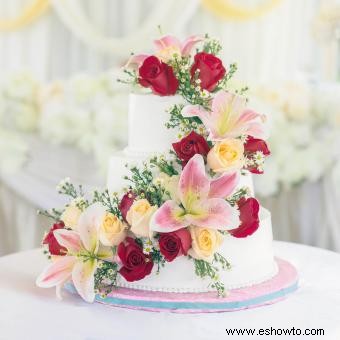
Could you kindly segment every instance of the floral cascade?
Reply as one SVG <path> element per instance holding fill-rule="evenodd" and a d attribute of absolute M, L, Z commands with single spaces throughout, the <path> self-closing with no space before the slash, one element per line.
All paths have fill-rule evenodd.
<path fill-rule="evenodd" d="M 106 295 L 118 287 L 120 280 L 131 282 L 140 280 L 157 273 L 183 255 L 193 262 L 193 269 L 199 278 L 210 280 L 209 286 L 215 289 L 220 296 L 226 293 L 224 284 L 219 277 L 220 270 L 232 270 L 232 264 L 218 251 L 226 237 L 244 238 L 253 234 L 259 228 L 259 202 L 251 196 L 248 188 L 239 186 L 240 177 L 247 171 L 256 174 L 263 173 L 264 158 L 270 154 L 266 141 L 265 116 L 246 107 L 245 87 L 233 93 L 228 90 L 228 83 L 236 70 L 235 63 L 226 68 L 218 57 L 221 46 L 217 41 L 208 37 L 193 36 L 182 42 L 172 36 L 165 36 L 155 42 L 155 54 L 133 55 L 124 70 L 128 78 L 120 81 L 151 91 L 154 95 L 163 96 L 181 95 L 183 102 L 169 108 L 167 113 L 170 117 L 166 127 L 180 130 L 179 139 L 165 155 L 156 155 L 145 161 L 141 167 L 132 166 L 125 178 L 131 184 L 119 193 L 112 193 L 95 191 L 91 197 L 84 194 L 81 186 L 76 188 L 67 178 L 58 185 L 58 192 L 70 197 L 70 202 L 63 209 L 41 212 L 56 221 L 43 241 L 45 251 L 51 259 L 51 263 L 37 279 L 39 287 L 57 287 L 58 293 L 65 282 L 71 280 L 82 299 L 93 303 L 96 294 Z"/>

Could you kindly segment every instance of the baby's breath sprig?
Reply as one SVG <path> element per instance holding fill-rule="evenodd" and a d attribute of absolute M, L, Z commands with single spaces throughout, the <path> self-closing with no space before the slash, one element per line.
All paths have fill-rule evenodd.
<path fill-rule="evenodd" d="M 99 264 L 95 274 L 95 292 L 101 294 L 102 297 L 104 297 L 108 294 L 113 290 L 117 288 L 117 286 L 118 264 L 114 262 L 109 262 L 103 261 L 99 263 Z"/>
<path fill-rule="evenodd" d="M 125 176 L 124 179 L 130 182 L 131 189 L 136 196 L 140 198 L 146 198 L 151 205 L 155 205 L 159 206 L 163 204 L 164 200 L 163 198 L 165 193 L 165 189 L 160 185 L 154 183 L 154 177 L 149 165 L 145 162 L 142 168 L 134 167 L 130 168 L 131 176 Z"/>
<path fill-rule="evenodd" d="M 230 263 L 224 256 L 219 253 L 215 253 L 214 256 L 214 261 L 220 264 L 222 269 L 225 270 L 229 270 L 231 269 L 231 265 Z"/>
<path fill-rule="evenodd" d="M 172 128 L 179 128 L 180 132 L 181 132 L 185 135 L 191 132 L 192 131 L 194 131 L 200 134 L 205 134 L 206 130 L 200 119 L 197 117 L 184 117 L 181 112 L 184 106 L 185 105 L 179 104 L 175 104 L 168 110 L 170 117 L 169 121 L 164 125 L 169 129 Z"/>
<path fill-rule="evenodd" d="M 249 196 L 249 191 L 250 191 L 248 187 L 243 187 L 238 190 L 231 196 L 227 198 L 228 203 L 234 207 L 241 198 Z"/>
<path fill-rule="evenodd" d="M 70 178 L 65 178 L 58 184 L 56 188 L 58 193 L 64 195 L 68 196 L 74 199 L 76 199 L 79 197 L 83 197 L 84 195 L 83 189 L 82 185 L 79 185 L 77 189 L 73 183 L 71 183 Z"/>
<path fill-rule="evenodd" d="M 59 222 L 62 214 L 62 211 L 58 210 L 54 208 L 50 209 L 52 210 L 38 210 L 37 213 L 39 215 L 45 216 L 49 218 L 55 220 L 53 221 Z"/>
<path fill-rule="evenodd" d="M 214 91 L 215 92 L 219 91 L 220 90 L 227 90 L 227 86 L 230 79 L 233 77 L 237 70 L 237 64 L 235 63 L 231 63 L 233 64 L 230 64 L 228 69 L 225 75 L 220 81 Z M 239 91 L 241 91 L 240 89 Z"/>
<path fill-rule="evenodd" d="M 176 170 L 174 166 L 173 161 L 165 159 L 165 157 L 164 156 L 160 156 L 158 157 L 156 156 L 150 159 L 150 163 L 151 167 L 156 167 L 162 172 L 170 176 L 178 175 L 178 171 Z"/>
<path fill-rule="evenodd" d="M 209 108 L 209 103 L 211 99 L 208 91 L 202 90 L 200 84 L 200 80 L 197 73 L 192 76 L 190 71 L 191 63 L 190 59 L 187 57 L 182 57 L 176 55 L 168 62 L 172 66 L 177 79 L 179 80 L 178 93 L 189 103 L 195 105 L 200 105 L 207 109 Z"/>
<path fill-rule="evenodd" d="M 223 282 L 220 281 L 218 273 L 219 272 L 219 268 L 215 265 L 214 266 L 214 262 L 212 263 L 206 262 L 208 261 L 194 259 L 195 270 L 195 274 L 201 278 L 210 278 L 211 282 L 209 286 L 216 289 L 218 296 L 224 297 L 225 295 L 225 288 Z"/>
<path fill-rule="evenodd" d="M 93 193 L 93 203 L 99 202 L 103 205 L 108 208 L 109 212 L 110 212 L 119 218 L 122 219 L 122 217 L 121 212 L 119 208 L 120 200 L 118 196 L 118 193 L 114 193 L 110 194 L 109 190 L 107 188 L 104 192 L 100 192 L 96 190 Z"/>
<path fill-rule="evenodd" d="M 222 49 L 222 46 L 219 40 L 215 38 L 211 38 L 208 34 L 205 34 L 205 38 L 203 47 L 203 51 L 214 55 L 218 55 Z"/>
<path fill-rule="evenodd" d="M 249 89 L 249 87 L 247 86 L 242 87 L 241 89 L 237 89 L 236 88 L 235 93 L 240 95 L 242 96 L 246 94 Z"/>
<path fill-rule="evenodd" d="M 123 71 L 126 76 L 126 78 L 124 79 L 118 78 L 117 81 L 118 82 L 125 84 L 131 85 L 135 85 L 138 84 L 138 78 L 137 71 L 134 69 L 124 68 Z"/>

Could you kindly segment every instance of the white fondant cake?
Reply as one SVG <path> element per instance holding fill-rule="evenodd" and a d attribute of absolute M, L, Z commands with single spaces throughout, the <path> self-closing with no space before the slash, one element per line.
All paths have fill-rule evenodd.
<path fill-rule="evenodd" d="M 133 165 L 140 165 L 148 158 L 157 154 L 161 154 L 169 150 L 174 142 L 178 141 L 177 134 L 179 132 L 174 129 L 167 129 L 165 125 L 169 119 L 169 115 L 166 111 L 173 105 L 184 101 L 180 96 L 172 96 L 162 97 L 149 94 L 130 94 L 129 98 L 128 139 L 128 146 L 123 150 L 115 153 L 110 157 L 107 184 L 109 192 L 119 192 L 122 188 L 127 186 L 128 182 L 124 178 L 127 174 L 126 164 Z M 241 178 L 238 188 L 243 187 L 248 187 L 253 197 L 253 186 L 253 182 L 250 174 L 246 172 Z"/>
<path fill-rule="evenodd" d="M 171 144 L 177 140 L 175 130 L 166 128 L 165 124 L 169 118 L 166 110 L 172 105 L 183 100 L 177 96 L 163 97 L 141 94 L 131 94 L 129 106 L 129 131 L 128 146 L 122 151 L 115 153 L 110 160 L 108 176 L 108 187 L 111 192 L 118 191 L 129 184 L 122 178 L 128 173 L 125 164 L 137 165 L 142 163 L 147 158 L 157 154 L 163 153 L 171 148 Z M 272 249 L 272 232 L 271 217 L 269 212 L 261 207 L 260 216 L 260 226 L 256 232 L 245 238 L 237 238 L 230 236 L 226 236 L 219 252 L 231 263 L 232 269 L 220 272 L 220 278 L 227 289 L 239 288 L 259 283 L 269 279 L 277 273 L 277 268 Z M 173 261 L 171 266 L 165 266 L 158 275 L 156 266 L 150 275 L 141 280 L 134 282 L 127 282 L 123 277 L 119 277 L 118 286 L 153 291 L 182 292 L 202 292 L 213 291 L 215 288 L 209 288 L 206 280 L 198 279 L 195 274 L 193 262 L 186 257 L 182 256 Z M 237 188 L 246 186 L 254 196 L 252 178 L 250 173 L 243 175 Z"/>
<path fill-rule="evenodd" d="M 231 270 L 220 271 L 220 279 L 224 284 L 226 289 L 234 289 L 248 286 L 260 283 L 273 277 L 277 272 L 277 265 L 274 259 L 272 245 L 272 233 L 271 216 L 268 210 L 262 208 L 260 212 L 261 221 L 260 226 L 256 232 L 250 236 L 245 238 L 237 238 L 230 236 L 226 236 L 221 247 L 218 251 L 231 263 Z M 153 272 L 148 276 L 141 280 L 136 282 L 128 282 L 122 277 L 119 278 L 118 284 L 123 287 L 130 288 L 154 291 L 175 292 L 201 292 L 214 291 L 214 288 L 208 288 L 209 280 L 198 279 L 195 274 L 193 261 L 191 261 L 186 257 L 182 256 L 173 261 L 171 266 L 166 266 L 157 274 L 157 268 L 153 267 Z"/>

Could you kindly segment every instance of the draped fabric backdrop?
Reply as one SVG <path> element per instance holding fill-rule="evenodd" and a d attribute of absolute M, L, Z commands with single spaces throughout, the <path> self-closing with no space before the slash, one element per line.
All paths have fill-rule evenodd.
<path fill-rule="evenodd" d="M 220 38 L 224 47 L 223 56 L 226 61 L 239 63 L 239 77 L 246 80 L 268 81 L 277 78 L 290 78 L 301 73 L 313 76 L 318 75 L 316 46 L 309 34 L 311 22 L 318 0 L 284 0 L 273 11 L 258 19 L 246 21 L 227 21 L 219 19 L 202 7 L 199 0 L 195 0 L 196 5 L 191 6 L 192 16 L 184 25 L 176 20 L 170 23 L 157 22 L 162 28 L 163 32 L 173 32 L 181 35 L 207 33 Z M 25 68 L 31 70 L 42 80 L 46 80 L 69 76 L 82 71 L 96 73 L 121 64 L 125 59 L 116 56 L 122 53 L 102 54 L 90 48 L 74 36 L 62 23 L 55 11 L 50 10 L 47 14 L 31 25 L 21 30 L 8 33 L 0 33 L 0 57 L 1 77 L 11 72 Z M 90 22 L 104 35 L 110 37 L 125 37 L 138 30 L 148 19 L 155 6 L 161 6 L 170 1 L 134 0 L 101 0 L 97 1 L 77 0 L 85 10 Z M 6 18 L 14 16 L 32 0 L 0 0 L 0 18 Z M 146 49 L 150 45 L 150 40 L 160 34 L 155 26 L 153 36 L 146 36 L 144 43 Z M 180 0 L 176 2 L 183 6 L 189 1 Z M 251 3 L 255 1 L 237 1 L 237 4 Z M 180 18 L 183 13 L 179 12 L 171 17 Z"/>
<path fill-rule="evenodd" d="M 239 67 L 237 78 L 243 81 L 255 83 L 269 83 L 278 80 L 294 79 L 302 77 L 312 80 L 323 79 L 320 65 L 321 53 L 311 34 L 311 25 L 319 0 L 284 0 L 271 12 L 262 17 L 247 21 L 227 21 L 219 19 L 202 7 L 199 0 L 176 0 L 176 4 L 166 18 L 156 23 L 153 31 L 138 42 L 146 50 L 150 45 L 150 40 L 160 35 L 156 24 L 160 24 L 164 33 L 175 33 L 183 37 L 189 34 L 201 34 L 208 33 L 221 39 L 223 47 L 223 58 L 226 63 L 237 62 Z M 131 52 L 142 52 L 133 48 L 125 53 L 113 50 L 105 53 L 82 41 L 74 34 L 51 6 L 51 10 L 34 23 L 18 31 L 0 33 L 0 81 L 15 71 L 29 70 L 40 80 L 45 82 L 61 78 L 67 78 L 77 73 L 86 73 L 95 74 L 121 65 L 127 60 L 121 56 Z M 8 236 L 0 238 L 0 254 L 36 246 L 42 231 L 38 226 L 48 227 L 46 220 L 36 217 L 35 210 L 39 208 L 50 208 L 60 203 L 52 191 L 60 178 L 68 174 L 74 178 L 88 177 L 91 185 L 103 184 L 105 179 L 95 180 L 92 169 L 92 160 L 82 156 L 72 156 L 72 170 L 69 164 L 56 156 L 58 151 L 50 150 L 47 157 L 51 169 L 60 166 L 52 172 L 33 159 L 32 165 L 18 175 L 4 175 L 0 181 L 0 234 Z M 306 185 L 292 192 L 264 201 L 264 205 L 272 210 L 274 223 L 274 233 L 279 239 L 298 241 L 340 250 L 340 241 L 337 227 L 336 205 L 327 210 L 324 191 L 330 189 L 321 183 Z M 158 6 L 162 6 L 170 1 L 132 0 L 73 0 L 82 6 L 90 22 L 103 36 L 123 38 L 139 31 L 150 19 L 150 15 Z M 0 0 L 0 19 L 13 17 L 32 0 Z M 236 3 L 249 4 L 256 0 L 244 0 Z M 310 212 L 315 206 L 316 216 L 311 216 Z M 90 170 L 85 166 L 86 162 L 91 163 Z M 309 209 L 303 204 L 308 201 Z"/>

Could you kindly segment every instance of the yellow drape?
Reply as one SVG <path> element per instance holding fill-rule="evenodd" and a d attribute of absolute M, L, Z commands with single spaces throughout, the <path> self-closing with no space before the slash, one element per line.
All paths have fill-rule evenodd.
<path fill-rule="evenodd" d="M 49 0 L 33 0 L 33 3 L 23 9 L 15 18 L 9 19 L 4 19 L 0 18 L 0 31 L 10 31 L 19 29 L 27 25 L 35 20 L 44 13 L 46 12 L 49 7 Z"/>
<path fill-rule="evenodd" d="M 249 20 L 257 18 L 265 14 L 274 8 L 282 2 L 282 0 L 268 0 L 256 7 L 250 7 L 250 8 L 239 6 L 229 0 L 202 0 L 202 3 L 205 8 L 215 14 L 215 15 L 227 20 L 238 20 L 240 21 L 245 20 Z"/>

